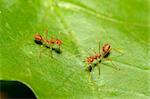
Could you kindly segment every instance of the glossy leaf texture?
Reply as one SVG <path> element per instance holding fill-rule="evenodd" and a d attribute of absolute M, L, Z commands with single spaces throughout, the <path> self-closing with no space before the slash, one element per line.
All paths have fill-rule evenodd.
<path fill-rule="evenodd" d="M 150 66 L 148 62 L 150 58 L 148 45 L 149 39 L 149 28 L 150 26 L 149 21 L 148 8 L 149 0 L 0 0 L 0 32 L 1 54 L 0 58 L 1 62 L 0 71 L 0 80 L 15 80 L 20 81 L 30 86 L 35 93 L 38 99 L 49 99 L 53 98 L 58 99 L 101 99 L 110 98 L 121 99 L 125 98 L 130 99 L 145 99 L 150 98 L 149 85 L 149 76 Z M 85 70 L 83 59 L 92 54 L 92 49 L 95 49 L 98 53 L 98 40 L 101 44 L 101 48 L 104 43 L 109 43 L 111 47 L 122 51 L 123 55 L 113 50 L 109 56 L 112 60 L 113 64 L 109 61 L 104 61 L 99 64 L 101 71 L 100 78 L 96 68 L 93 70 L 92 75 L 94 83 L 89 81 L 88 74 Z M 64 41 L 61 47 L 62 53 L 60 54 L 53 52 L 53 58 L 51 58 L 49 49 L 35 44 L 34 39 L 34 34 L 39 33 L 45 37 L 45 31 L 48 30 L 48 38 L 50 39 L 52 36 L 61 38 Z M 112 68 L 114 63 L 120 70 L 116 70 Z M 38 56 L 41 50 L 41 58 Z M 57 33 L 61 32 L 59 36 Z"/>

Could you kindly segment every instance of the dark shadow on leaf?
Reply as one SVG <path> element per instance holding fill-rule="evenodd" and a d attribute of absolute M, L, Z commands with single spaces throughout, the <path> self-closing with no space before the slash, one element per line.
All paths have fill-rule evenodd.
<path fill-rule="evenodd" d="M 14 81 L 0 80 L 0 99 L 13 99 L 11 98 L 16 99 L 16 98 L 19 99 L 37 99 L 35 95 L 31 89 L 26 85 L 18 81 Z"/>
<path fill-rule="evenodd" d="M 35 40 L 34 41 L 35 43 L 39 45 L 42 45 L 47 48 L 50 49 L 50 47 L 44 44 L 43 43 L 43 42 Z M 59 49 L 61 48 L 52 48 L 52 50 L 58 54 L 61 54 L 63 52 Z"/>
<path fill-rule="evenodd" d="M 44 44 L 40 41 L 34 40 L 35 43 L 39 45 L 43 45 Z"/>

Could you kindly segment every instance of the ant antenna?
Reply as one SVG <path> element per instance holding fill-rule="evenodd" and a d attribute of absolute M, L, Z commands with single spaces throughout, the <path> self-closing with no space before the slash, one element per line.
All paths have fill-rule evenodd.
<path fill-rule="evenodd" d="M 61 36 L 60 37 L 60 32 L 58 32 L 59 38 L 58 36 L 59 40 Z"/>
<path fill-rule="evenodd" d="M 98 44 L 99 48 L 99 55 L 100 53 L 100 49 L 101 51 L 100 46 L 100 40 L 99 42 L 99 46 Z"/>
<path fill-rule="evenodd" d="M 48 29 L 46 29 L 45 32 L 46 36 L 45 34 L 45 39 L 47 40 L 48 33 Z"/>
<path fill-rule="evenodd" d="M 60 34 L 61 34 L 59 30 L 58 35 L 56 39 L 60 39 Z"/>
<path fill-rule="evenodd" d="M 95 54 L 96 52 L 97 51 L 93 50 L 93 48 L 89 48 L 88 47 L 87 52 L 90 56 L 91 54 L 92 53 L 88 51 L 92 49 L 94 52 Z"/>
<path fill-rule="evenodd" d="M 96 42 L 98 42 L 98 47 L 99 55 L 101 52 L 101 45 L 100 47 L 101 44 L 100 39 L 99 41 L 97 37 Z M 101 34 L 99 40 L 100 38 L 101 40 L 102 36 Z"/>
<path fill-rule="evenodd" d="M 94 48 L 91 48 L 95 54 L 97 54 Z"/>

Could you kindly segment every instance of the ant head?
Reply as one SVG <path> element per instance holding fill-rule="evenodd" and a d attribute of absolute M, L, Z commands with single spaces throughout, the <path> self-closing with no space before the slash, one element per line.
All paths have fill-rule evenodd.
<path fill-rule="evenodd" d="M 43 39 L 41 35 L 37 34 L 34 36 L 34 37 L 36 41 L 42 41 Z"/>
<path fill-rule="evenodd" d="M 110 44 L 104 44 L 102 49 L 104 53 L 108 53 L 110 50 L 110 46 L 111 48 Z"/>
<path fill-rule="evenodd" d="M 60 46 L 62 44 L 62 40 L 56 39 L 56 44 Z"/>

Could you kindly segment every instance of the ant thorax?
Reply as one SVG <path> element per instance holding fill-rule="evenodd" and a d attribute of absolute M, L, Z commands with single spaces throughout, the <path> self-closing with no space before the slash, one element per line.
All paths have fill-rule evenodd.
<path fill-rule="evenodd" d="M 56 40 L 53 38 L 50 40 L 49 41 L 50 44 L 54 44 Z"/>
<path fill-rule="evenodd" d="M 87 64 L 90 64 L 95 60 L 94 57 L 90 56 L 86 58 L 86 60 Z"/>
<path fill-rule="evenodd" d="M 101 58 L 101 54 L 96 54 L 94 57 L 96 60 Z"/>

